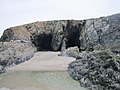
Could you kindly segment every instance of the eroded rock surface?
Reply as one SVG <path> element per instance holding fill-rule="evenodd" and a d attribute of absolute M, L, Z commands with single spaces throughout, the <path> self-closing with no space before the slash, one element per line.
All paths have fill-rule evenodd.
<path fill-rule="evenodd" d="M 78 59 L 69 64 L 68 71 L 68 72 L 73 79 L 77 81 L 79 81 L 81 86 L 89 89 L 90 90 L 120 90 L 120 57 L 118 57 L 110 52 L 109 54 L 109 51 L 95 51 L 93 52 L 87 52 L 89 53 L 85 52 L 81 53 L 80 57 L 82 58 L 80 59 Z"/>
<path fill-rule="evenodd" d="M 97 49 L 106 48 L 106 47 L 110 48 L 115 45 L 118 45 L 119 47 L 120 42 L 120 38 L 119 40 L 120 34 L 120 14 L 116 14 L 114 15 L 110 15 L 112 16 L 98 18 L 85 20 L 61 20 L 49 21 L 37 22 L 19 26 L 15 27 L 7 28 L 9 29 L 5 30 L 3 36 L 1 37 L 1 41 L 21 40 L 31 41 L 35 44 L 39 51 L 40 50 L 52 50 L 54 51 L 61 50 L 63 38 L 64 39 L 65 37 L 66 41 L 66 48 L 77 46 L 78 46 L 80 50 L 93 50 Z"/>
<path fill-rule="evenodd" d="M 75 47 L 71 47 L 63 51 L 61 51 L 60 56 L 64 56 L 77 58 L 78 57 L 80 52 L 79 53 L 79 49 L 76 45 Z"/>
<path fill-rule="evenodd" d="M 83 20 L 62 20 L 48 21 L 36 22 L 19 26 L 9 28 L 5 30 L 1 38 L 0 39 L 0 65 L 2 65 L 4 67 L 11 65 L 14 63 L 16 63 L 15 64 L 25 60 L 29 60 L 26 58 L 30 58 L 34 53 L 34 50 L 40 51 L 44 50 L 59 51 L 63 51 L 71 47 L 77 46 L 78 47 L 80 51 L 85 51 L 102 50 L 108 48 L 115 52 L 119 53 L 120 51 L 120 14 L 116 14 L 110 16 L 98 18 Z M 20 41 L 21 42 L 16 42 L 16 41 Z"/>
<path fill-rule="evenodd" d="M 33 46 L 32 45 L 30 42 L 26 42 L 15 40 L 17 41 L 7 42 L 0 42 L 0 72 L 2 72 L 6 69 L 5 68 L 16 65 L 25 61 L 28 60 L 33 57 L 34 53 L 36 52 L 36 48 Z"/>

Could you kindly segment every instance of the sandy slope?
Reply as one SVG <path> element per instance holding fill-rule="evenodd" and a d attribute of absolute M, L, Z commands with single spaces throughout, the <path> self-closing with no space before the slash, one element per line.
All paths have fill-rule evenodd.
<path fill-rule="evenodd" d="M 69 63 L 75 60 L 74 58 L 70 57 L 65 57 L 59 56 L 57 55 L 61 52 L 40 52 L 36 53 L 32 59 L 16 66 L 12 67 L 7 70 L 7 72 L 20 71 L 52 71 L 57 70 L 55 71 L 62 70 L 67 70 L 67 67 Z"/>

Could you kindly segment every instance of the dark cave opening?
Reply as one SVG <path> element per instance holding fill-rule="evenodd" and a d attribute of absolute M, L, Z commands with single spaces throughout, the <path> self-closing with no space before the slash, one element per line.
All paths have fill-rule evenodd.
<path fill-rule="evenodd" d="M 52 34 L 51 33 L 45 34 L 47 33 L 44 33 L 34 36 L 34 40 L 32 40 L 33 44 L 37 47 L 37 51 L 51 51 L 52 49 L 51 43 L 52 39 Z"/>
<path fill-rule="evenodd" d="M 80 26 L 78 25 L 71 25 L 72 23 L 68 21 L 68 23 L 64 31 L 65 31 L 66 44 L 66 48 L 77 46 L 78 46 L 79 49 L 80 47 L 80 39 L 79 41 L 80 33 Z"/>
<path fill-rule="evenodd" d="M 64 38 L 65 40 L 65 47 L 67 48 L 77 46 L 80 50 L 80 41 L 79 39 L 80 35 L 81 25 L 79 23 L 75 24 L 74 23 L 73 21 L 68 21 L 66 26 L 63 26 L 63 34 L 61 35 L 63 39 L 62 39 L 58 38 L 60 37 L 59 32 L 58 34 L 52 33 L 54 32 L 49 33 L 43 32 L 44 33 L 40 33 L 34 36 L 33 34 L 32 41 L 33 43 L 36 47 L 38 51 L 61 51 L 61 49 L 63 44 L 63 40 Z M 53 36 L 56 35 L 55 37 Z M 57 46 L 57 50 L 56 48 Z"/>
<path fill-rule="evenodd" d="M 66 41 L 66 47 L 68 48 L 68 47 L 74 47 L 74 46 L 77 46 L 80 47 L 80 41 L 79 41 L 79 31 L 78 30 L 75 30 L 75 32 L 74 31 L 69 34 L 67 38 L 67 41 Z M 75 29 L 75 28 L 74 28 Z M 76 29 L 77 29 L 77 28 Z"/>

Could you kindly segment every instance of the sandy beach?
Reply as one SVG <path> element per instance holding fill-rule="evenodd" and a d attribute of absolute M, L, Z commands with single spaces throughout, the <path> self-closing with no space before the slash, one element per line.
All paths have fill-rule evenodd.
<path fill-rule="evenodd" d="M 75 58 L 69 57 L 58 56 L 58 54 L 61 52 L 37 52 L 31 60 L 25 62 L 15 66 L 8 69 L 7 68 L 7 72 L 3 75 L 3 73 L 0 77 L 0 90 L 87 90 L 79 86 L 79 83 L 75 81 L 70 77 L 66 71 L 69 63 L 75 60 Z"/>
<path fill-rule="evenodd" d="M 67 70 L 68 64 L 73 61 L 75 60 L 75 58 L 69 57 L 58 56 L 58 54 L 61 52 L 52 52 L 48 51 L 46 52 L 37 52 L 34 56 L 34 57 L 30 59 L 30 60 L 15 66 L 8 69 L 7 68 L 7 72 L 24 71 L 58 71 Z"/>

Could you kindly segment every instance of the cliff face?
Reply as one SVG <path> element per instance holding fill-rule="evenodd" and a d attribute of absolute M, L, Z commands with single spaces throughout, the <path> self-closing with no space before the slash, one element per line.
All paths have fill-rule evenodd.
<path fill-rule="evenodd" d="M 0 73 L 4 72 L 6 68 L 13 66 L 28 60 L 33 57 L 34 53 L 36 52 L 36 48 L 29 42 L 17 41 L 13 41 L 11 42 L 0 42 Z"/>
<path fill-rule="evenodd" d="M 0 39 L 0 70 L 2 70 L 8 65 L 12 65 L 16 63 L 16 62 L 20 62 L 18 63 L 25 61 L 25 58 L 23 61 L 23 58 L 29 57 L 33 56 L 34 52 L 36 52 L 36 48 L 39 51 L 44 50 L 48 50 L 57 51 L 62 49 L 60 48 L 67 48 L 75 46 L 78 46 L 81 51 L 84 50 L 95 50 L 109 48 L 113 50 L 114 51 L 119 51 L 120 45 L 120 14 L 115 14 L 115 15 L 93 19 L 83 20 L 60 20 L 52 21 L 36 22 L 19 26 L 9 28 L 5 30 L 1 38 Z M 30 54 L 26 54 L 29 50 L 31 51 Z M 18 47 L 19 45 L 19 49 Z"/>
<path fill-rule="evenodd" d="M 15 27 L 12 27 L 4 31 L 4 33 L 2 37 L 1 36 L 1 41 L 20 40 L 32 41 L 34 43 L 38 50 L 51 50 L 55 51 L 57 50 L 61 50 L 62 42 L 63 44 L 63 40 L 65 37 L 66 48 L 74 46 L 78 46 L 80 49 L 81 50 L 91 50 L 103 48 L 109 47 L 107 48 L 112 48 L 113 46 L 118 47 L 119 47 L 120 41 L 120 14 L 115 14 L 115 15 L 93 19 L 83 20 L 61 20 L 41 22 L 37 22 L 24 25 Z"/>

